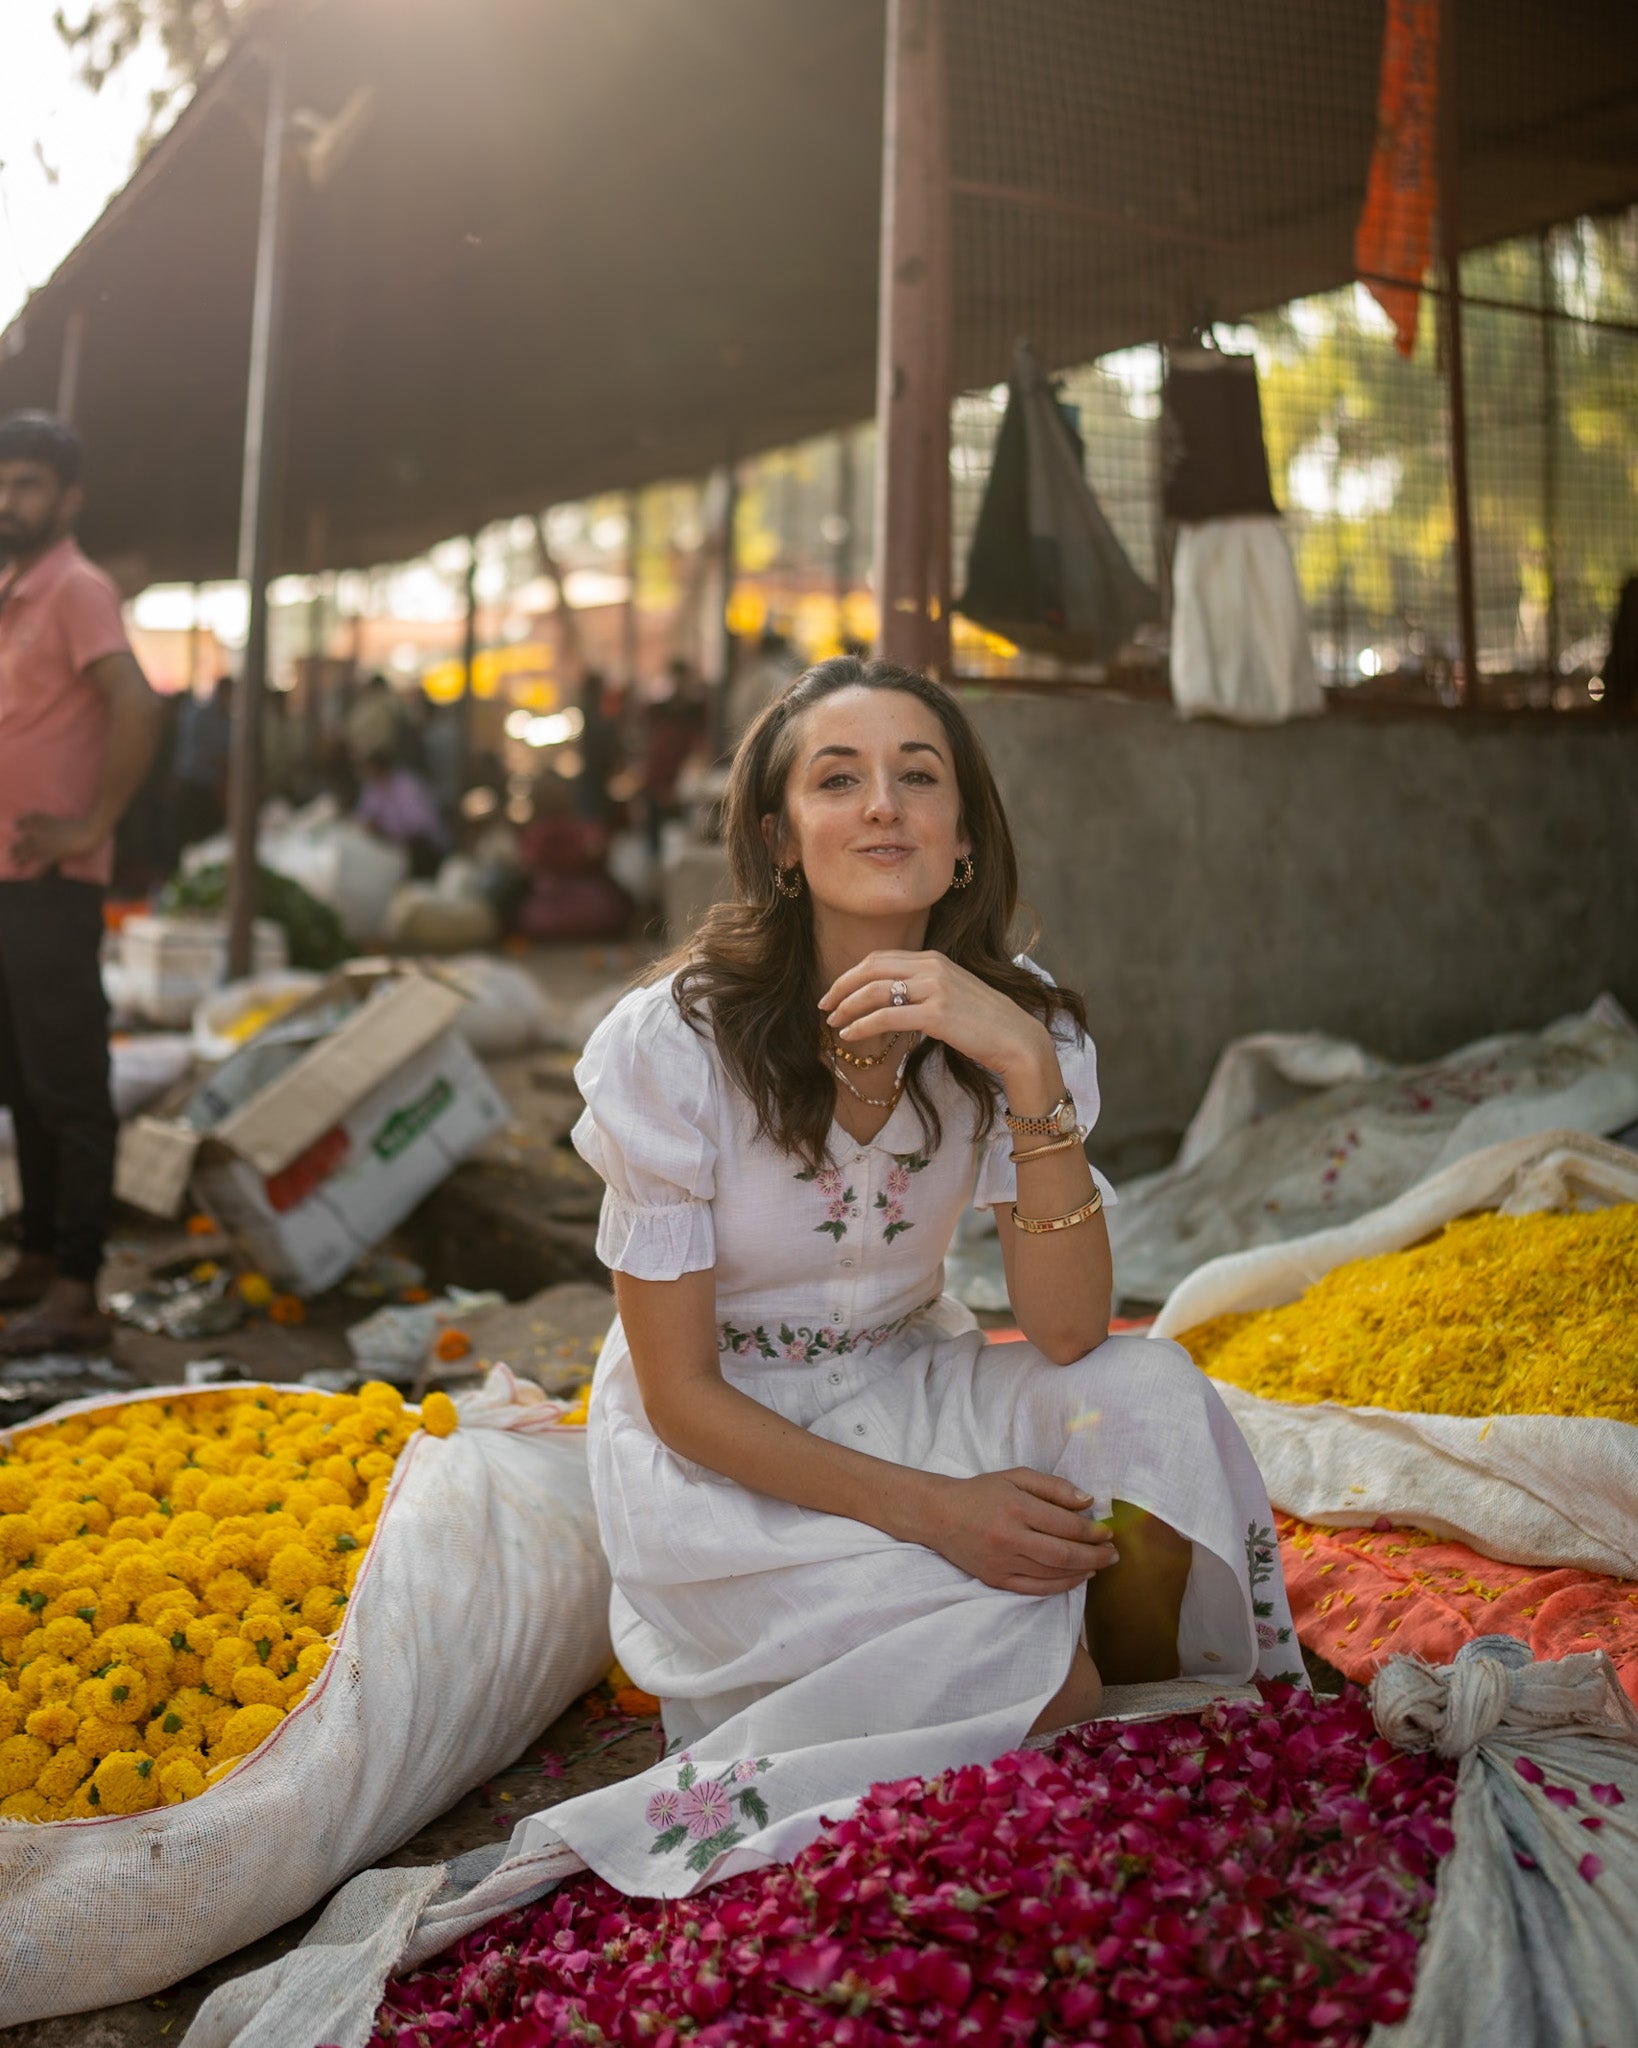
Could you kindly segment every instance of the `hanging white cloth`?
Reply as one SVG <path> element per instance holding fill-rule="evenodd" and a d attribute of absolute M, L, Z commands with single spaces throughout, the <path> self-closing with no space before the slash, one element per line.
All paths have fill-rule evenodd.
<path fill-rule="evenodd" d="M 1278 517 L 1252 515 L 1209 520 L 1179 528 L 1172 573 L 1171 675 L 1174 700 L 1183 717 L 1211 715 L 1246 724 L 1271 724 L 1323 712 L 1324 699 L 1314 671 L 1305 604 L 1285 532 Z"/>

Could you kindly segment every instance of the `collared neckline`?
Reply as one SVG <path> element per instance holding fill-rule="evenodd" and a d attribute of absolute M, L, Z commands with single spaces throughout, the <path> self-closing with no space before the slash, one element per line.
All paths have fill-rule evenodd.
<path fill-rule="evenodd" d="M 78 549 L 74 535 L 70 532 L 65 534 L 20 571 L 12 563 L 4 581 L 0 581 L 0 597 L 8 604 L 28 596 L 38 583 L 52 581 L 52 572 L 68 565 L 61 559 Z"/>

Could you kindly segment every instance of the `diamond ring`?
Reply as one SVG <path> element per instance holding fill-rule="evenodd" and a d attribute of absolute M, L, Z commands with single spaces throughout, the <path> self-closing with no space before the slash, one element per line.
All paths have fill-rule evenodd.
<path fill-rule="evenodd" d="M 908 1005 L 910 998 L 907 984 L 903 979 L 893 981 L 890 985 L 890 1002 L 893 1007 L 900 1007 Z"/>

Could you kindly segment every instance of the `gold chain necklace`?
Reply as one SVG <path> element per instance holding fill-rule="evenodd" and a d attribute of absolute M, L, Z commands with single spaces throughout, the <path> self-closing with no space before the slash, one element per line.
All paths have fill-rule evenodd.
<path fill-rule="evenodd" d="M 889 1098 L 874 1098 L 863 1093 L 840 1067 L 831 1061 L 830 1066 L 835 1078 L 860 1102 L 875 1109 L 886 1109 L 890 1111 L 895 1108 L 903 1091 L 905 1067 L 909 1056 L 906 1052 L 895 1075 Z"/>
<path fill-rule="evenodd" d="M 866 1056 L 848 1049 L 833 1035 L 828 1049 L 831 1055 L 857 1069 L 868 1069 L 884 1063 L 890 1056 L 894 1046 L 903 1038 L 904 1032 L 893 1032 L 882 1051 L 875 1055 Z"/>

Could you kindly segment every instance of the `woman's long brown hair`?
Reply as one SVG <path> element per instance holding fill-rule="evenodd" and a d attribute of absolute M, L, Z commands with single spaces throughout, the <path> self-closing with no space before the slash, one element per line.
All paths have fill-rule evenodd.
<path fill-rule="evenodd" d="M 823 1166 L 835 1107 L 834 1080 L 823 1061 L 811 900 L 805 885 L 794 900 L 779 892 L 762 820 L 775 818 L 775 842 L 783 836 L 786 792 L 805 711 L 842 689 L 896 690 L 916 698 L 938 718 L 949 744 L 964 831 L 970 842 L 974 878 L 968 888 L 948 890 L 931 909 L 924 942 L 1050 1025 L 1060 1015 L 1085 1030 L 1082 998 L 1016 965 L 1008 938 L 1017 908 L 1017 857 L 992 772 L 971 722 L 950 692 L 919 673 L 883 662 L 841 657 L 819 663 L 794 680 L 748 729 L 735 755 L 725 795 L 723 834 L 736 899 L 713 907 L 689 942 L 655 968 L 653 977 L 675 972 L 674 997 L 693 1029 L 710 1029 L 729 1074 L 751 1100 L 762 1135 L 814 1168 Z M 1000 1091 L 994 1076 L 951 1047 L 941 1047 L 949 1072 L 974 1105 L 977 1130 L 989 1130 Z M 941 1120 L 922 1075 L 936 1042 L 926 1039 L 910 1056 L 904 1081 L 929 1151 L 942 1140 Z"/>

